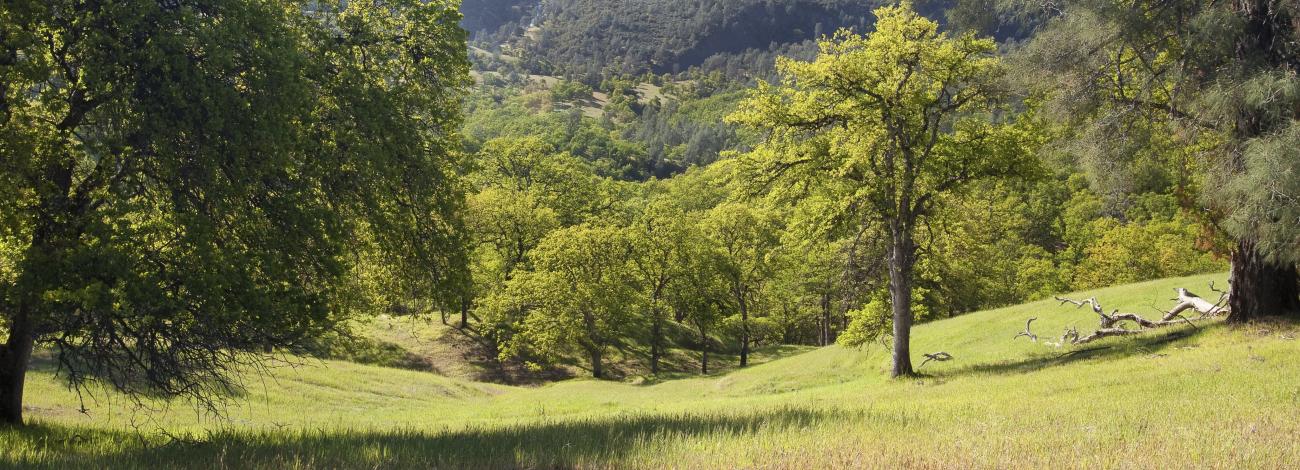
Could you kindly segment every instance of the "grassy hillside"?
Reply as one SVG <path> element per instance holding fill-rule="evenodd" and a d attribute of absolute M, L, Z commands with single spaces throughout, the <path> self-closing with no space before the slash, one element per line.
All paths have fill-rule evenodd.
<path fill-rule="evenodd" d="M 925 378 L 897 381 L 886 379 L 887 356 L 883 349 L 822 348 L 726 374 L 642 384 L 575 379 L 538 387 L 492 385 L 420 372 L 329 361 L 276 369 L 265 379 L 249 376 L 248 394 L 225 410 L 224 419 L 202 418 L 183 405 L 143 414 L 110 394 L 98 394 L 87 415 L 77 412 L 77 398 L 53 380 L 48 365 L 34 374 L 28 393 L 29 412 L 40 424 L 27 429 L 0 431 L 0 466 L 357 467 L 754 467 L 773 468 L 913 466 L 918 467 L 1235 467 L 1280 468 L 1300 466 L 1300 341 L 1299 325 L 1266 323 L 1233 329 L 1216 322 L 1170 329 L 1132 339 L 1110 339 L 1077 353 L 1011 338 L 1032 315 L 1038 334 L 1055 334 L 1072 324 L 1087 332 L 1096 324 L 1089 311 L 1042 301 L 922 325 L 914 331 L 914 352 L 948 351 L 956 360 L 924 365 Z M 1093 292 L 1107 307 L 1147 314 L 1153 305 L 1166 306 L 1175 286 L 1199 287 L 1225 276 L 1214 275 L 1140 283 Z"/>

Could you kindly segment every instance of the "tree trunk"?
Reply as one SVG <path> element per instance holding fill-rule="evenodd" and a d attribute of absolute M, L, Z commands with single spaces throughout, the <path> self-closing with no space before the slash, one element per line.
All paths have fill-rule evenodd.
<path fill-rule="evenodd" d="M 910 232 L 898 222 L 894 222 L 891 232 L 891 255 L 889 260 L 890 290 L 893 321 L 893 364 L 891 377 L 912 376 L 914 372 L 910 358 L 910 330 L 914 321 L 911 304 L 913 264 L 915 251 Z"/>
<path fill-rule="evenodd" d="M 583 311 L 583 317 L 587 336 L 586 343 L 586 348 L 590 354 L 593 377 L 598 378 L 603 378 L 602 357 L 601 342 L 598 337 L 598 333 L 596 329 L 596 318 L 589 312 Z"/>
<path fill-rule="evenodd" d="M 661 352 L 662 321 L 658 315 L 658 309 L 654 308 L 652 315 L 652 329 L 651 352 L 651 370 L 652 374 L 659 374 L 659 363 Z"/>
<path fill-rule="evenodd" d="M 460 326 L 459 328 L 463 330 L 468 328 L 468 312 L 470 304 L 470 300 L 468 296 L 462 298 L 460 313 Z"/>
<path fill-rule="evenodd" d="M 701 370 L 701 374 L 708 374 L 708 337 L 706 331 L 702 328 L 700 329 L 701 337 L 701 349 L 702 353 Z"/>
<path fill-rule="evenodd" d="M 654 289 L 650 292 L 651 304 L 652 333 L 651 344 L 651 370 L 652 374 L 659 374 L 659 362 L 663 352 L 663 328 L 666 320 L 662 317 L 663 312 L 660 306 L 660 301 L 666 280 L 660 280 L 656 284 Z"/>
<path fill-rule="evenodd" d="M 831 342 L 831 307 L 830 296 L 824 293 L 821 298 L 822 318 L 820 322 L 821 329 L 820 336 L 820 346 L 828 346 Z"/>
<path fill-rule="evenodd" d="M 825 335 L 825 319 L 819 316 L 816 323 L 817 335 L 817 346 L 826 346 Z"/>
<path fill-rule="evenodd" d="M 781 344 L 792 344 L 796 341 L 793 340 L 794 336 L 793 325 L 788 323 L 782 330 L 781 335 Z M 788 319 L 791 315 L 791 311 L 788 303 L 782 302 L 782 313 Z"/>
<path fill-rule="evenodd" d="M 750 334 L 748 322 L 748 317 L 747 304 L 742 289 L 737 294 L 738 305 L 742 316 L 741 335 L 741 343 L 739 367 L 746 367 L 748 363 L 749 350 L 750 346 Z"/>
<path fill-rule="evenodd" d="M 23 424 L 23 400 L 25 376 L 34 344 L 33 332 L 28 307 L 20 306 L 18 314 L 12 318 L 8 339 L 0 351 L 0 424 L 19 425 Z"/>
<path fill-rule="evenodd" d="M 1300 311 L 1300 277 L 1294 264 L 1279 264 L 1269 261 L 1257 250 L 1253 241 L 1243 240 L 1238 242 L 1232 258 L 1228 322 L 1241 323 L 1271 315 L 1293 314 Z"/>
<path fill-rule="evenodd" d="M 592 347 L 588 350 L 590 357 L 593 377 L 598 379 L 603 378 L 604 374 L 603 373 L 602 354 L 599 347 Z"/>

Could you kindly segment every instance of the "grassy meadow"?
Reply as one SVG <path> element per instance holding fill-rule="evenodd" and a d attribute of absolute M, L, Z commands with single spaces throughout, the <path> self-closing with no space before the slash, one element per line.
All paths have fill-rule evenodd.
<path fill-rule="evenodd" d="M 247 377 L 246 390 L 214 418 L 185 404 L 146 403 L 146 410 L 108 392 L 85 397 L 87 413 L 80 412 L 78 397 L 54 377 L 52 366 L 44 362 L 30 379 L 26 399 L 32 426 L 0 431 L 0 466 L 31 468 L 163 467 L 232 468 L 697 468 L 701 467 L 814 468 L 1086 467 L 1095 468 L 1298 468 L 1300 457 L 1300 324 L 1266 322 L 1233 329 L 1216 320 L 1072 348 L 1055 348 L 1042 343 L 1072 324 L 1085 334 L 1097 325 L 1092 312 L 1047 300 L 924 324 L 914 330 L 913 354 L 946 350 L 955 360 L 924 364 L 921 379 L 889 380 L 884 347 L 787 349 L 763 364 L 708 376 L 657 380 L 596 381 L 578 378 L 537 386 L 511 386 L 477 382 L 458 375 L 314 359 Z M 1152 306 L 1167 308 L 1175 286 L 1204 291 L 1208 280 L 1224 281 L 1224 274 L 1147 282 L 1079 294 L 1097 296 L 1105 306 L 1153 316 Z M 1031 316 L 1041 342 L 1012 338 Z"/>

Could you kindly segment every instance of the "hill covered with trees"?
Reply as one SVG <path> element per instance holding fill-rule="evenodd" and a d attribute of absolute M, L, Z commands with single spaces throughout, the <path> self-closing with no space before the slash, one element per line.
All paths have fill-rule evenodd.
<path fill-rule="evenodd" d="M 739 55 L 762 53 L 768 66 L 776 55 L 845 27 L 864 32 L 874 21 L 871 11 L 883 2 L 838 0 L 553 0 L 520 2 L 509 0 L 470 0 L 462 6 L 465 27 L 488 44 L 512 44 L 528 51 L 530 68 L 535 72 L 577 77 L 594 84 L 602 74 L 680 73 L 696 66 L 712 70 L 755 67 L 754 61 L 734 61 Z M 934 0 L 926 2 L 920 8 L 933 17 L 944 18 L 948 2 Z"/>
<path fill-rule="evenodd" d="M 646 1 L 630 0 L 549 0 L 537 40 L 530 48 L 558 72 L 573 72 L 579 75 L 606 69 L 633 74 L 649 71 L 654 73 L 677 72 L 701 65 L 713 55 L 739 53 L 752 49 L 769 51 L 773 48 L 814 39 L 843 27 L 862 30 L 872 22 L 870 11 L 875 5 L 869 2 L 834 0 L 720 0 L 698 1 L 663 0 Z"/>
<path fill-rule="evenodd" d="M 505 28 L 504 36 L 514 33 L 521 25 L 526 26 L 528 21 L 535 17 L 539 10 L 540 0 L 463 0 L 459 8 L 463 16 L 460 24 L 472 35 L 495 35 Z"/>

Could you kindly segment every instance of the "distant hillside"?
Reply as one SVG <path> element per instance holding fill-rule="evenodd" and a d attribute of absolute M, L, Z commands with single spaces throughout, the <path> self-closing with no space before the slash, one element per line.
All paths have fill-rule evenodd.
<path fill-rule="evenodd" d="M 587 81 L 597 82 L 607 74 L 673 73 L 699 66 L 706 71 L 720 71 L 734 79 L 737 70 L 753 71 L 769 68 L 774 55 L 800 56 L 812 54 L 809 41 L 844 27 L 866 32 L 874 22 L 872 10 L 891 1 L 883 0 L 462 0 L 463 25 L 473 40 L 487 48 L 509 44 L 517 53 L 523 45 L 526 69 L 533 73 L 583 77 Z M 917 10 L 948 28 L 975 31 L 1007 42 L 1024 38 L 1051 10 L 995 0 L 914 0 Z"/>
<path fill-rule="evenodd" d="M 711 55 L 743 52 L 750 49 L 767 50 L 776 46 L 808 40 L 842 27 L 863 28 L 871 23 L 871 10 L 881 1 L 872 0 L 547 0 L 538 38 L 532 49 L 536 55 L 559 67 L 595 64 L 631 73 L 646 71 L 664 73 L 700 64 Z"/>
<path fill-rule="evenodd" d="M 528 21 L 533 17 L 541 0 L 462 0 L 461 11 L 463 15 L 462 26 L 473 35 L 477 33 L 495 33 L 501 28 L 512 23 L 517 27 L 522 23 L 526 27 Z"/>
<path fill-rule="evenodd" d="M 715 55 L 733 55 L 748 51 L 780 51 L 844 27 L 864 30 L 874 22 L 871 11 L 886 1 L 879 0 L 465 0 L 462 6 L 463 26 L 478 40 L 491 42 L 526 41 L 534 73 L 593 74 L 603 71 L 669 73 L 700 65 Z M 943 19 L 949 0 L 922 1 L 919 9 L 932 18 Z"/>

